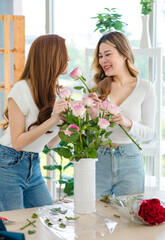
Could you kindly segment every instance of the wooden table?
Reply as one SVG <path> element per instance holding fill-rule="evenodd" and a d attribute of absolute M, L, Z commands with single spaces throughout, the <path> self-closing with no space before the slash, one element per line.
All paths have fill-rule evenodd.
<path fill-rule="evenodd" d="M 96 213 L 92 214 L 79 215 L 79 219 L 75 221 L 74 226 L 74 232 L 77 237 L 68 239 L 70 240 L 74 239 L 88 240 L 99 240 L 103 239 L 108 240 L 165 240 L 165 223 L 161 224 L 157 226 L 148 226 L 134 223 L 130 221 L 126 214 L 122 212 L 118 209 L 98 200 L 96 202 Z M 19 229 L 27 223 L 26 218 L 31 220 L 32 214 L 39 208 L 33 208 L 29 209 L 18 210 L 12 211 L 0 212 L 0 216 L 7 218 L 16 222 L 6 225 L 7 230 L 15 232 L 21 232 L 25 233 L 26 240 L 50 240 L 61 239 L 52 232 L 41 222 L 39 218 L 36 219 L 36 228 L 30 226 L 22 230 Z M 118 223 L 115 228 L 114 232 L 110 233 L 103 219 L 104 218 L 115 221 Z M 165 192 L 158 192 L 152 195 L 152 196 L 161 198 L 165 199 Z M 36 233 L 32 235 L 27 234 L 28 230 L 33 230 L 36 229 Z M 120 215 L 120 218 L 116 218 L 113 214 Z"/>

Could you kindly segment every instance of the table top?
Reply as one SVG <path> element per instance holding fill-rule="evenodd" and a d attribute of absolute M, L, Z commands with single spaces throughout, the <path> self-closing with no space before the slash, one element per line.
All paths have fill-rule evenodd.
<path fill-rule="evenodd" d="M 48 227 L 41 222 L 40 218 L 32 219 L 32 214 L 38 210 L 38 208 L 34 208 L 18 210 L 12 211 L 0 212 L 0 216 L 7 218 L 14 221 L 14 223 L 6 224 L 6 227 L 8 231 L 18 232 L 25 233 L 26 240 L 53 240 L 58 239 L 78 240 L 76 239 L 83 240 L 87 239 L 90 240 L 99 240 L 103 239 L 108 240 L 130 240 L 165 240 L 165 223 L 161 224 L 157 226 L 150 226 L 138 224 L 130 221 L 129 216 L 123 212 L 119 209 L 109 204 L 96 200 L 96 213 L 90 214 L 85 214 L 77 215 L 80 217 L 73 223 L 74 229 L 74 237 L 70 237 L 66 234 L 64 238 L 61 238 L 53 233 Z M 30 226 L 21 231 L 20 228 L 27 224 L 26 219 L 32 220 L 36 220 L 36 227 Z M 165 199 L 165 191 L 164 192 L 150 193 L 146 195 Z M 114 231 L 110 232 L 106 224 L 106 219 L 108 219 L 109 226 L 115 222 L 118 222 L 114 229 Z M 28 230 L 36 230 L 36 233 L 31 235 L 28 234 Z M 120 218 L 114 216 L 114 214 L 120 216 Z M 65 231 L 63 228 L 63 234 Z"/>

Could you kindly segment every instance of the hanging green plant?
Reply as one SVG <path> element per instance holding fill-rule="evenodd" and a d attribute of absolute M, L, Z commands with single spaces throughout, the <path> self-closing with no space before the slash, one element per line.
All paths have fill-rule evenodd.
<path fill-rule="evenodd" d="M 123 29 L 128 24 L 122 21 L 121 20 L 122 15 L 117 13 L 116 12 L 116 8 L 110 8 L 112 9 L 107 8 L 103 8 L 109 13 L 98 13 L 96 17 L 92 17 L 92 19 L 98 19 L 98 21 L 96 23 L 96 30 L 95 28 L 94 32 L 98 30 L 99 30 L 100 34 L 101 33 L 108 31 L 118 30 L 119 31 L 124 32 Z"/>

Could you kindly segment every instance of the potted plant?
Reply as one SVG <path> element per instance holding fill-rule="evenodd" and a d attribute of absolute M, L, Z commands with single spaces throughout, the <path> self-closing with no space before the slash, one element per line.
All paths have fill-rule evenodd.
<path fill-rule="evenodd" d="M 112 31 L 116 30 L 124 32 L 123 31 L 123 27 L 127 25 L 125 22 L 121 21 L 121 19 L 122 15 L 117 13 L 116 12 L 116 8 L 110 8 L 112 9 L 106 8 L 103 9 L 107 10 L 107 13 L 98 13 L 96 17 L 92 17 L 92 19 L 97 19 L 98 21 L 96 23 L 96 30 L 95 28 L 94 32 L 98 30 L 99 30 L 100 34 L 101 33 L 108 31 Z"/>
<path fill-rule="evenodd" d="M 141 12 L 142 15 L 149 15 L 152 11 L 152 2 L 153 4 L 154 0 L 141 0 L 140 3 L 142 5 Z"/>
<path fill-rule="evenodd" d="M 151 12 L 152 12 L 153 7 L 152 3 L 153 5 L 154 0 L 141 0 L 140 3 L 142 6 L 141 10 L 142 24 L 142 34 L 140 44 L 140 48 L 150 48 L 151 46 L 149 32 L 149 17 Z"/>
<path fill-rule="evenodd" d="M 72 196 L 74 193 L 74 177 L 72 176 L 65 175 L 63 172 L 69 167 L 73 167 L 73 163 L 71 162 L 70 162 L 64 166 L 63 165 L 63 157 L 66 158 L 68 158 L 68 154 L 65 154 L 65 150 L 64 146 L 66 145 L 62 140 L 57 147 L 52 149 L 49 149 L 46 145 L 44 148 L 43 152 L 44 154 L 48 154 L 51 158 L 53 160 L 54 164 L 48 165 L 43 166 L 43 169 L 50 171 L 53 171 L 58 170 L 59 172 L 59 180 L 57 181 L 59 184 L 59 196 L 58 201 L 62 200 L 67 196 Z M 52 154 L 53 151 L 57 153 L 59 153 L 58 154 L 60 158 L 60 164 L 58 163 Z M 63 198 L 62 196 L 62 184 L 66 185 L 65 186 L 63 192 L 65 194 Z M 54 181 L 56 180 L 55 179 L 47 176 L 47 177 L 44 178 Z"/>

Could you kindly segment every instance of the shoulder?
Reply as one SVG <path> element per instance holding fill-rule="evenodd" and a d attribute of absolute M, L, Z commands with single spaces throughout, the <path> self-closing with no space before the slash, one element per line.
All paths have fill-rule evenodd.
<path fill-rule="evenodd" d="M 7 103 L 9 99 L 12 98 L 16 103 L 20 109 L 24 114 L 25 115 L 26 115 L 28 110 L 27 105 L 27 104 L 29 97 L 28 85 L 26 81 L 27 80 L 21 80 L 17 82 L 13 85 L 13 86 L 7 97 Z"/>
<path fill-rule="evenodd" d="M 138 79 L 139 83 L 139 88 L 144 91 L 147 92 L 151 90 L 153 91 L 154 90 L 154 86 L 153 83 L 148 80 L 140 79 Z"/>
<path fill-rule="evenodd" d="M 19 81 L 18 81 L 14 84 L 12 89 L 14 89 L 27 88 L 28 87 L 27 82 L 26 80 L 21 80 Z"/>
<path fill-rule="evenodd" d="M 138 95 L 139 93 L 142 97 L 143 95 L 144 100 L 147 99 L 145 100 L 149 99 L 147 100 L 151 101 L 151 99 L 156 102 L 156 93 L 154 84 L 148 80 L 139 80 L 139 88 Z"/>
<path fill-rule="evenodd" d="M 16 99 L 17 96 L 18 97 L 22 96 L 20 95 L 24 95 L 24 96 L 29 93 L 28 89 L 28 85 L 26 80 L 19 80 L 21 81 L 17 81 L 13 86 L 8 95 L 8 98 L 13 96 L 14 94 Z"/>

